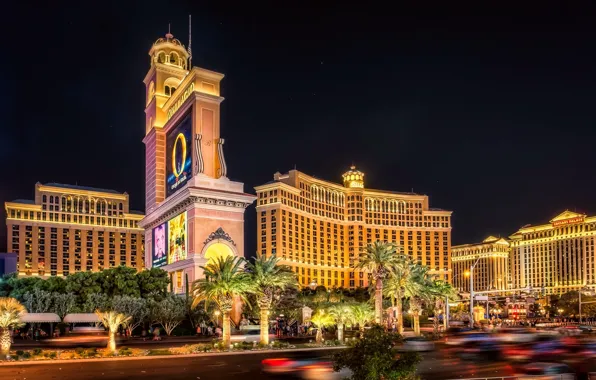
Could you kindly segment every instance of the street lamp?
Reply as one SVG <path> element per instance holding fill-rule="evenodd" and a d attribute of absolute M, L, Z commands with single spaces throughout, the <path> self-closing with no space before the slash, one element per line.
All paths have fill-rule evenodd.
<path fill-rule="evenodd" d="M 318 285 L 316 281 L 313 281 L 309 284 L 309 288 L 314 291 L 317 287 Z"/>
<path fill-rule="evenodd" d="M 219 319 L 220 311 L 218 310 L 217 309 L 214 313 L 214 314 L 216 317 L 216 324 L 218 328 L 219 325 Z"/>
<path fill-rule="evenodd" d="M 470 327 L 473 327 L 474 323 L 474 312 L 473 308 L 474 296 L 473 284 L 474 276 L 474 270 L 476 266 L 481 258 L 481 256 L 479 256 L 474 263 L 474 264 L 471 265 L 470 270 L 465 272 L 466 276 L 467 275 L 469 274 L 470 280 L 470 308 L 471 322 L 472 322 Z"/>

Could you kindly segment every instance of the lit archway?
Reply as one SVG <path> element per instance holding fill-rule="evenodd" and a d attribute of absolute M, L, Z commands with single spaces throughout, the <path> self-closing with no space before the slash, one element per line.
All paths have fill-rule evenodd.
<path fill-rule="evenodd" d="M 207 262 L 206 265 L 208 265 L 213 262 L 215 262 L 219 258 L 225 258 L 229 256 L 234 256 L 234 252 L 231 247 L 227 244 L 220 242 L 214 242 L 208 246 L 204 254 L 204 257 Z"/>

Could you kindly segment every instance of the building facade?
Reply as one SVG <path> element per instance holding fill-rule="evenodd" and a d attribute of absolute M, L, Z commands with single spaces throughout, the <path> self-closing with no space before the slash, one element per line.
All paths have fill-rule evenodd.
<path fill-rule="evenodd" d="M 275 254 L 296 273 L 302 286 L 321 285 L 328 287 L 338 287 L 351 288 L 369 286 L 366 274 L 351 269 L 366 245 L 378 240 L 397 243 L 406 254 L 423 264 L 429 266 L 433 274 L 450 282 L 451 211 L 430 208 L 428 196 L 412 193 L 402 193 L 364 188 L 364 174 L 353 167 L 343 175 L 343 185 L 318 179 L 293 169 L 286 174 L 275 173 L 273 181 L 255 188 L 257 195 L 257 234 L 258 254 L 267 256 Z"/>
<path fill-rule="evenodd" d="M 543 289 L 545 294 L 560 294 L 579 289 L 587 285 L 596 284 L 596 277 L 594 244 L 596 237 L 596 216 L 589 216 L 569 211 L 565 211 L 545 224 L 533 226 L 529 225 L 523 227 L 511 236 L 511 256 L 510 265 L 514 288 L 520 288 L 531 287 L 535 289 Z"/>
<path fill-rule="evenodd" d="M 217 257 L 244 256 L 244 209 L 253 202 L 256 197 L 244 193 L 244 184 L 229 180 L 223 150 L 224 140 L 220 134 L 220 106 L 224 98 L 220 96 L 220 81 L 224 78 L 223 74 L 192 66 L 190 54 L 181 42 L 168 33 L 165 37 L 157 40 L 149 50 L 150 68 L 144 79 L 146 90 L 145 122 L 146 196 L 146 217 L 140 222 L 145 231 L 146 268 L 160 267 L 170 273 L 174 291 L 180 293 L 186 290 L 186 284 L 203 277 L 201 266 Z"/>
<path fill-rule="evenodd" d="M 17 270 L 19 275 L 34 276 L 63 276 L 82 271 L 99 271 L 103 269 L 124 265 L 140 269 L 144 267 L 144 231 L 138 224 L 144 215 L 129 210 L 129 198 L 128 194 L 110 190 L 52 183 L 44 184 L 36 183 L 34 200 L 17 200 L 5 203 L 7 219 L 7 250 L 18 255 Z"/>
<path fill-rule="evenodd" d="M 489 236 L 480 243 L 468 244 L 460 245 L 451 247 L 452 284 L 454 288 L 461 292 L 470 292 L 470 271 L 473 264 L 477 263 L 474 269 L 474 291 L 499 290 L 506 290 L 510 287 L 509 258 L 509 251 L 510 243 L 507 239 Z"/>

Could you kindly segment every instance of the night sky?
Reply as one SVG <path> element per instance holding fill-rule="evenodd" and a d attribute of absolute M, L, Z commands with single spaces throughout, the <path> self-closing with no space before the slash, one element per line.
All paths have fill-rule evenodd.
<path fill-rule="evenodd" d="M 128 191 L 133 209 L 144 210 L 144 76 L 149 68 L 148 49 L 169 30 L 186 45 L 188 37 L 188 13 L 193 15 L 193 64 L 226 74 L 222 84 L 222 129 L 230 179 L 244 182 L 246 192 L 254 193 L 253 187 L 271 180 L 274 172 L 295 168 L 320 178 L 340 182 L 342 173 L 353 163 L 366 174 L 366 187 L 428 194 L 431 206 L 453 210 L 453 243 L 477 242 L 490 234 L 507 236 L 525 224 L 543 223 L 566 209 L 596 214 L 596 130 L 595 126 L 596 82 L 596 9 L 587 2 L 575 2 L 575 8 L 551 7 L 548 2 L 529 2 L 528 8 L 502 2 L 502 8 L 476 8 L 472 5 L 440 7 L 434 2 L 418 2 L 420 9 L 358 5 L 321 8 L 321 2 L 295 2 L 292 8 L 275 8 L 251 2 L 195 1 L 173 3 L 149 1 L 103 1 L 90 8 L 86 1 L 59 5 L 22 4 L 20 9 L 4 9 L 2 60 L 0 166 L 0 202 L 33 197 L 35 183 L 49 181 Z M 254 206 L 246 214 L 247 257 L 256 249 Z M 6 227 L 0 228 L 0 251 L 6 248 Z"/>

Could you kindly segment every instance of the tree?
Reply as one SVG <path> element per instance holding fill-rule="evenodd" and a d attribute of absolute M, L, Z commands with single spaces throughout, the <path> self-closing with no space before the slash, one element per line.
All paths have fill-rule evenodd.
<path fill-rule="evenodd" d="M 160 299 L 166 295 L 170 281 L 170 278 L 167 272 L 159 268 L 151 268 L 151 269 L 140 271 L 135 276 L 138 284 L 141 297 L 147 299 L 156 297 Z"/>
<path fill-rule="evenodd" d="M 337 326 L 338 339 L 342 344 L 344 341 L 344 328 L 346 324 L 352 323 L 353 319 L 351 305 L 344 303 L 334 303 L 327 310 L 329 314 L 333 319 Z"/>
<path fill-rule="evenodd" d="M 382 326 L 376 325 L 365 333 L 364 338 L 358 341 L 353 347 L 334 354 L 334 370 L 338 371 L 343 368 L 349 368 L 352 373 L 351 379 L 356 380 L 380 380 L 415 379 L 416 365 L 420 360 L 420 356 L 416 353 L 401 353 L 396 361 L 394 352 L 391 349 L 395 342 L 401 340 L 401 336 L 397 334 L 386 333 Z"/>
<path fill-rule="evenodd" d="M 359 303 L 350 304 L 351 311 L 350 311 L 353 323 L 358 324 L 360 332 L 360 338 L 363 338 L 366 324 L 374 320 L 375 315 L 370 303 L 360 302 Z"/>
<path fill-rule="evenodd" d="M 73 293 L 66 293 L 62 294 L 55 291 L 52 295 L 52 310 L 62 319 L 76 308 L 76 298 Z"/>
<path fill-rule="evenodd" d="M 96 314 L 99 318 L 102 324 L 108 329 L 109 333 L 109 337 L 107 349 L 111 351 L 114 354 L 116 354 L 116 346 L 115 335 L 117 332 L 120 325 L 125 325 L 131 317 L 115 311 L 110 311 L 104 312 L 96 311 Z"/>
<path fill-rule="evenodd" d="M 332 315 L 326 312 L 326 310 L 321 308 L 321 309 L 317 310 L 316 313 L 311 316 L 310 322 L 317 327 L 316 337 L 316 341 L 318 344 L 322 343 L 322 339 L 323 337 L 322 332 L 322 328 L 334 325 L 334 319 Z"/>
<path fill-rule="evenodd" d="M 67 293 L 66 288 L 66 282 L 64 278 L 62 277 L 55 276 L 51 276 L 44 281 L 44 287 L 43 289 L 49 292 L 61 294 L 63 294 Z"/>
<path fill-rule="evenodd" d="M 434 280 L 430 285 L 427 292 L 431 295 L 434 301 L 434 308 L 433 331 L 434 336 L 438 336 L 439 332 L 439 317 L 441 313 L 445 307 L 445 303 L 446 299 L 452 299 L 456 297 L 457 293 L 453 287 L 448 283 L 442 280 Z"/>
<path fill-rule="evenodd" d="M 246 295 L 255 291 L 250 275 L 243 271 L 241 267 L 245 261 L 242 257 L 228 256 L 226 258 L 218 257 L 216 261 L 212 261 L 205 267 L 200 267 L 204 270 L 205 279 L 197 280 L 193 285 L 193 294 L 194 296 L 193 307 L 196 307 L 201 301 L 205 301 L 205 308 L 211 303 L 215 303 L 223 316 L 223 342 L 226 347 L 230 344 L 230 315 L 234 302 L 236 296 L 246 303 Z"/>
<path fill-rule="evenodd" d="M 103 293 L 111 297 L 127 295 L 134 297 L 140 297 L 140 291 L 136 276 L 137 272 L 135 268 L 123 266 L 116 267 L 104 270 L 98 273 Z"/>
<path fill-rule="evenodd" d="M 172 333 L 175 328 L 184 320 L 186 313 L 185 304 L 185 300 L 178 296 L 172 294 L 168 294 L 160 301 L 150 301 L 150 316 L 152 321 L 161 325 L 168 336 Z"/>
<path fill-rule="evenodd" d="M 389 297 L 397 313 L 397 325 L 398 333 L 403 333 L 403 299 L 422 294 L 424 290 L 428 268 L 415 263 L 412 259 L 404 255 L 398 255 L 392 263 L 393 265 L 389 268 L 390 272 L 384 291 L 385 295 Z"/>
<path fill-rule="evenodd" d="M 252 289 L 256 296 L 256 301 L 260 311 L 260 343 L 265 345 L 269 344 L 269 316 L 275 296 L 279 296 L 285 289 L 298 287 L 298 283 L 295 275 L 289 267 L 279 265 L 280 259 L 273 255 L 267 257 L 263 255 L 255 259 L 253 263 L 247 263 L 247 271 L 250 275 L 250 279 L 254 288 Z"/>
<path fill-rule="evenodd" d="M 11 288 L 10 297 L 15 298 L 22 302 L 25 294 L 33 292 L 37 288 L 41 288 L 44 281 L 41 277 L 20 277 L 20 278 L 15 275 L 11 275 L 7 280 L 7 286 Z"/>
<path fill-rule="evenodd" d="M 382 323 L 382 318 L 383 312 L 382 308 L 383 294 L 383 282 L 390 272 L 391 268 L 398 263 L 396 253 L 398 248 L 395 244 L 376 241 L 373 245 L 368 245 L 363 253 L 360 257 L 356 268 L 363 270 L 370 273 L 375 285 L 375 319 L 376 323 Z"/>
<path fill-rule="evenodd" d="M 27 309 L 29 313 L 44 313 L 49 311 L 52 305 L 53 298 L 51 293 L 47 291 L 43 290 L 39 288 L 34 288 L 32 291 L 28 292 L 23 295 L 24 302 L 23 303 Z"/>
<path fill-rule="evenodd" d="M 128 336 L 132 336 L 134 329 L 141 325 L 146 318 L 148 317 L 149 313 L 148 305 L 146 300 L 142 298 L 129 296 L 115 296 L 112 301 L 113 310 L 124 315 L 130 316 L 130 318 L 126 324 L 126 328 L 128 332 Z"/>
<path fill-rule="evenodd" d="M 99 274 L 95 272 L 80 271 L 72 274 L 66 277 L 66 292 L 75 294 L 77 297 L 77 303 L 82 306 L 87 300 L 90 295 L 96 295 L 102 293 L 102 286 L 100 282 Z M 91 310 L 87 312 L 94 312 L 95 308 Z"/>
<path fill-rule="evenodd" d="M 83 312 L 92 313 L 98 310 L 102 311 L 106 311 L 111 308 L 111 301 L 107 295 L 102 293 L 92 293 L 87 295 L 81 308 Z"/>
<path fill-rule="evenodd" d="M 24 306 L 14 298 L 10 297 L 2 297 L 0 300 L 0 358 L 5 359 L 9 357 L 11 342 L 10 330 L 22 325 L 21 318 L 27 312 Z"/>
<path fill-rule="evenodd" d="M 423 301 L 419 296 L 415 296 L 410 298 L 410 313 L 412 314 L 413 326 L 414 334 L 418 336 L 420 333 L 420 314 L 423 308 Z"/>

